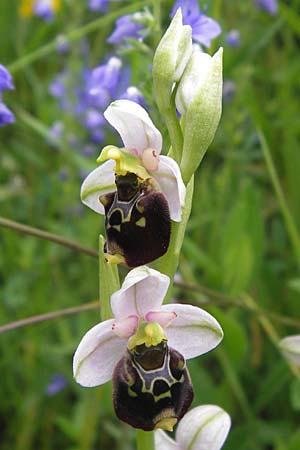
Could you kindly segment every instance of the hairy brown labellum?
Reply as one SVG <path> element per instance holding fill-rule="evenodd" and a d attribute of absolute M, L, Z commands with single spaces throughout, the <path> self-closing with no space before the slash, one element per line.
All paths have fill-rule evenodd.
<path fill-rule="evenodd" d="M 183 356 L 175 350 L 168 347 L 165 340 L 158 345 L 150 347 L 139 345 L 131 351 L 127 350 L 125 356 L 119 361 L 114 370 L 113 377 L 113 401 L 116 414 L 118 418 L 136 428 L 140 428 L 146 431 L 150 431 L 156 428 L 165 428 L 164 424 L 170 422 L 174 425 L 185 413 L 193 400 L 193 389 L 187 367 Z"/>
<path fill-rule="evenodd" d="M 104 204 L 106 219 L 105 224 L 107 239 L 105 252 L 111 255 L 121 255 L 124 259 L 127 266 L 131 267 L 135 267 L 146 264 L 156 259 L 164 254 L 167 250 L 169 245 L 171 224 L 168 202 L 162 192 L 157 189 L 152 178 L 147 179 L 140 184 L 136 175 L 132 173 L 128 173 L 124 176 L 116 176 L 117 192 L 104 195 L 99 199 Z"/>

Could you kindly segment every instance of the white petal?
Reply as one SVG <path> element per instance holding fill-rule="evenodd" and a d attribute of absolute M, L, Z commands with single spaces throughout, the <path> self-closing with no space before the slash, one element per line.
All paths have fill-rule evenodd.
<path fill-rule="evenodd" d="M 82 202 L 98 213 L 103 214 L 105 213 L 103 205 L 99 202 L 99 197 L 110 192 L 116 191 L 114 168 L 115 166 L 115 161 L 111 160 L 108 160 L 91 172 L 85 179 L 82 185 L 80 194 Z"/>
<path fill-rule="evenodd" d="M 157 153 L 160 153 L 162 145 L 162 136 L 158 129 L 155 127 L 148 114 L 140 105 L 132 101 L 123 99 L 111 103 L 104 113 L 105 117 L 108 121 L 119 133 L 126 148 L 134 148 L 138 150 L 139 154 L 145 149 L 149 147 L 155 149 Z"/>
<path fill-rule="evenodd" d="M 221 449 L 230 429 L 231 423 L 230 416 L 221 408 L 215 405 L 203 405 L 193 409 L 187 413 L 179 423 L 176 432 L 176 441 L 180 444 L 182 448 L 192 450 L 217 450 Z"/>
<path fill-rule="evenodd" d="M 144 316 L 148 311 L 159 309 L 165 296 L 170 282 L 169 277 L 153 269 L 151 269 L 146 266 L 140 266 L 130 271 L 123 282 L 121 289 L 114 293 L 111 297 L 111 307 L 116 319 L 126 317 L 132 315 L 136 315 L 140 317 Z"/>
<path fill-rule="evenodd" d="M 162 311 L 176 312 L 177 316 L 165 330 L 168 340 L 168 345 L 179 351 L 187 360 L 205 353 L 213 349 L 219 344 L 223 337 L 223 332 L 221 327 L 214 317 L 202 309 L 191 305 L 175 304 L 168 304 L 161 307 Z"/>
<path fill-rule="evenodd" d="M 279 345 L 279 347 L 283 354 L 286 359 L 296 365 L 300 367 L 300 335 L 292 335 L 294 336 L 289 336 L 284 338 L 280 340 Z"/>
<path fill-rule="evenodd" d="M 178 165 L 175 160 L 169 157 L 161 155 L 159 158 L 160 160 L 158 170 L 150 174 L 157 180 L 157 181 L 168 202 L 170 211 L 170 215 L 171 219 L 177 222 L 181 222 L 181 209 L 184 205 L 186 189 L 182 179 L 180 170 Z"/>
<path fill-rule="evenodd" d="M 77 382 L 83 386 L 88 387 L 96 386 L 104 383 L 110 380 L 112 376 L 113 370 L 116 364 L 121 358 L 125 351 L 127 343 L 127 339 L 120 339 L 112 330 L 112 325 L 115 321 L 111 319 L 98 324 L 88 331 L 83 337 L 74 355 L 73 362 L 73 375 Z"/>
<path fill-rule="evenodd" d="M 158 450 L 182 450 L 182 447 L 170 437 L 163 431 L 159 429 L 155 431 L 154 435 L 155 443 L 155 449 Z"/>

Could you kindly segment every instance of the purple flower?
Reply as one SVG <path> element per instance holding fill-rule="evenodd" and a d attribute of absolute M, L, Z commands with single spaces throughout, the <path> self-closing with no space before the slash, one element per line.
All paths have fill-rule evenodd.
<path fill-rule="evenodd" d="M 97 148 L 95 146 L 88 144 L 86 145 L 85 145 L 81 151 L 81 154 L 86 157 L 89 157 L 94 156 L 97 151 Z"/>
<path fill-rule="evenodd" d="M 66 83 L 69 75 L 67 71 L 62 71 L 56 76 L 49 86 L 49 91 L 51 95 L 55 97 L 60 98 L 66 95 Z"/>
<path fill-rule="evenodd" d="M 141 39 L 141 30 L 145 27 L 136 20 L 140 17 L 140 13 L 135 14 L 122 16 L 116 22 L 116 27 L 112 34 L 111 34 L 107 40 L 108 43 L 113 44 L 120 44 L 123 39 L 128 38 Z"/>
<path fill-rule="evenodd" d="M 221 28 L 218 22 L 202 13 L 199 8 L 198 1 L 196 0 L 177 0 L 173 7 L 171 14 L 171 17 L 173 17 L 180 6 L 182 11 L 183 23 L 185 25 L 190 25 L 192 28 L 192 39 L 198 42 L 206 47 L 209 47 L 212 39 L 218 36 L 221 32 Z"/>
<path fill-rule="evenodd" d="M 90 69 L 84 66 L 85 58 L 83 61 L 83 67 L 75 73 L 65 69 L 54 78 L 49 87 L 49 91 L 58 101 L 61 109 L 66 112 L 76 120 L 80 127 L 85 129 L 85 139 L 76 146 L 78 150 L 84 147 L 86 140 L 90 143 L 97 144 L 104 142 L 106 122 L 102 114 L 112 100 L 122 98 L 132 99 L 139 103 L 143 104 L 143 99 L 142 95 L 134 86 L 128 87 L 130 80 L 130 72 L 128 68 L 122 66 L 122 61 L 118 58 L 114 56 L 109 58 L 107 62 Z M 52 131 L 60 131 L 56 127 Z M 74 148 L 74 144 L 69 144 Z"/>
<path fill-rule="evenodd" d="M 8 70 L 1 64 L 0 65 L 0 92 L 2 92 L 4 90 L 10 90 L 14 89 L 12 78 Z"/>
<path fill-rule="evenodd" d="M 93 108 L 91 108 L 87 110 L 85 116 L 85 120 L 84 120 L 86 127 L 90 129 L 94 129 L 102 126 L 105 124 L 105 120 L 102 113 Z"/>
<path fill-rule="evenodd" d="M 256 0 L 256 4 L 258 8 L 265 11 L 271 15 L 276 15 L 278 11 L 278 5 L 277 0 Z"/>
<path fill-rule="evenodd" d="M 99 11 L 104 12 L 106 11 L 108 6 L 109 0 L 89 0 L 88 2 L 88 6 L 91 11 Z"/>
<path fill-rule="evenodd" d="M 111 57 L 108 62 L 97 67 L 91 70 L 85 71 L 84 78 L 85 83 L 84 92 L 85 99 L 90 106 L 99 107 L 103 109 L 108 105 L 111 97 L 121 80 L 121 75 L 122 63 L 120 59 L 115 57 Z"/>
<path fill-rule="evenodd" d="M 57 43 L 56 46 L 58 53 L 63 54 L 64 54 L 68 52 L 70 47 L 69 44 L 68 39 L 62 34 L 58 35 L 57 35 L 56 39 Z"/>
<path fill-rule="evenodd" d="M 127 88 L 119 98 L 120 99 L 125 99 L 130 100 L 141 105 L 141 106 L 145 106 L 145 100 L 142 93 L 139 90 L 139 89 L 134 86 L 131 86 Z"/>
<path fill-rule="evenodd" d="M 0 126 L 4 126 L 15 122 L 15 117 L 11 110 L 0 100 Z"/>
<path fill-rule="evenodd" d="M 45 20 L 46 21 L 50 21 L 53 19 L 54 15 L 54 10 L 53 5 L 51 0 L 36 0 L 34 3 L 33 7 L 33 11 L 35 15 Z"/>
<path fill-rule="evenodd" d="M 95 144 L 99 144 L 103 142 L 104 140 L 104 132 L 100 129 L 92 129 L 91 132 L 90 137 L 91 141 Z"/>
<path fill-rule="evenodd" d="M 225 38 L 225 42 L 230 46 L 234 48 L 235 48 L 239 47 L 240 43 L 240 34 L 239 30 L 238 30 L 232 29 L 234 30 L 229 31 Z"/>
<path fill-rule="evenodd" d="M 57 140 L 61 138 L 63 134 L 64 130 L 64 123 L 60 121 L 55 121 L 49 129 L 49 132 L 51 136 L 54 140 Z"/>
<path fill-rule="evenodd" d="M 52 396 L 56 394 L 62 390 L 67 386 L 67 381 L 65 377 L 61 374 L 54 374 L 51 379 L 49 383 L 46 388 L 46 393 L 47 395 Z"/>

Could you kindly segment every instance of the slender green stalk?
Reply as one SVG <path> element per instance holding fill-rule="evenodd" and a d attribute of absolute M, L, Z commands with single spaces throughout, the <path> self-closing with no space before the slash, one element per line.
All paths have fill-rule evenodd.
<path fill-rule="evenodd" d="M 261 312 L 255 302 L 253 298 L 247 295 L 243 295 L 243 300 L 245 304 L 250 306 L 258 312 L 258 320 L 268 337 L 275 347 L 279 350 L 278 345 L 280 338 L 277 332 L 269 318 L 261 314 Z M 287 365 L 289 366 L 290 370 L 294 376 L 298 379 L 300 379 L 300 372 L 299 368 L 292 363 L 286 360 Z"/>
<path fill-rule="evenodd" d="M 154 432 L 147 432 L 138 429 L 136 434 L 137 444 L 137 450 L 154 450 Z"/>
<path fill-rule="evenodd" d="M 166 302 L 170 298 L 173 282 L 174 276 L 177 269 L 181 249 L 184 237 L 186 226 L 190 215 L 192 204 L 194 181 L 193 176 L 190 182 L 187 187 L 185 205 L 182 211 L 182 218 L 181 222 L 172 222 L 171 237 L 169 247 L 167 253 L 162 257 L 158 261 L 156 265 L 157 270 L 169 276 L 171 281 L 165 300 Z"/>
<path fill-rule="evenodd" d="M 99 296 L 101 304 L 101 320 L 103 321 L 109 319 L 113 317 L 110 305 L 110 298 L 113 293 L 119 289 L 120 285 L 119 280 L 118 269 L 117 265 L 110 264 L 106 261 L 104 252 L 104 248 L 105 240 L 101 234 L 99 237 Z"/>
<path fill-rule="evenodd" d="M 62 245 L 71 249 L 75 251 L 84 253 L 90 256 L 97 257 L 99 256 L 96 250 L 86 247 L 76 242 L 58 235 L 48 232 L 41 230 L 37 228 L 25 225 L 3 217 L 0 217 L 0 226 L 19 232 L 25 234 L 30 235 Z"/>
<path fill-rule="evenodd" d="M 283 192 L 276 170 L 271 154 L 270 150 L 264 135 L 262 131 L 258 129 L 258 133 L 263 153 L 269 174 L 276 196 L 281 210 L 286 227 L 287 232 L 289 236 L 293 249 L 296 261 L 299 269 L 300 267 L 300 237 L 292 215 L 290 211 Z"/>
<path fill-rule="evenodd" d="M 175 107 L 169 107 L 164 113 L 164 117 L 170 138 L 172 147 L 169 156 L 171 156 L 175 159 L 178 164 L 180 164 L 182 154 L 183 142 L 183 136 L 176 113 Z"/>
<path fill-rule="evenodd" d="M 95 31 L 111 24 L 120 16 L 132 13 L 145 6 L 151 2 L 149 0 L 135 2 L 123 8 L 121 8 L 107 15 L 101 17 L 87 24 L 77 28 L 65 34 L 66 40 L 70 43 L 77 41 L 91 32 Z M 40 59 L 44 58 L 53 52 L 57 50 L 57 39 L 54 39 L 53 41 L 23 56 L 8 66 L 9 71 L 13 73 Z"/>
<path fill-rule="evenodd" d="M 241 409 L 245 417 L 246 418 L 251 421 L 254 417 L 254 416 L 242 385 L 239 380 L 235 371 L 227 355 L 223 349 L 217 349 L 216 354 L 218 358 L 224 372 L 227 378 L 228 382 L 238 401 Z"/>
<path fill-rule="evenodd" d="M 29 317 L 0 326 L 0 333 L 12 330 L 18 328 L 33 324 L 66 316 L 76 314 L 94 309 L 98 307 L 99 301 L 94 301 L 89 303 L 82 305 L 61 310 L 50 312 Z"/>

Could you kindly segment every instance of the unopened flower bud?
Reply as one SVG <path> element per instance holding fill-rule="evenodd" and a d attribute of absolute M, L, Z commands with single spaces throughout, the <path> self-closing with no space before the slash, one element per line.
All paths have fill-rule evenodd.
<path fill-rule="evenodd" d="M 169 27 L 159 43 L 154 56 L 153 65 L 153 81 L 156 100 L 161 111 L 163 111 L 169 107 L 173 84 L 180 79 L 192 53 L 192 30 L 190 26 L 182 24 L 182 15 L 180 7 L 176 13 Z"/>
<path fill-rule="evenodd" d="M 184 133 L 184 145 L 181 166 L 184 176 L 184 181 L 188 182 L 200 163 L 207 149 L 214 137 L 221 116 L 222 104 L 222 56 L 223 50 L 221 47 L 213 57 L 201 51 L 198 47 L 194 47 L 193 53 L 191 57 L 180 81 L 176 95 L 176 106 L 180 113 L 184 115 L 185 120 Z"/>

